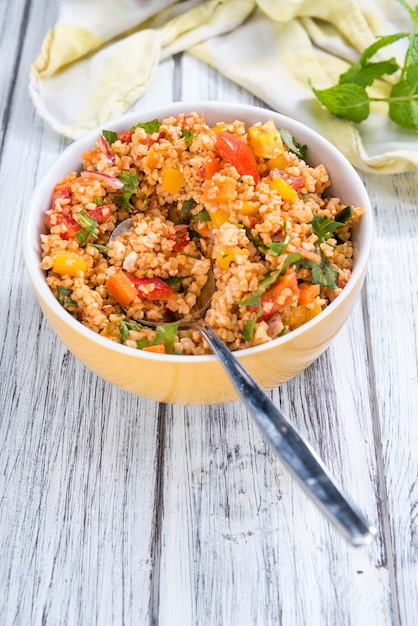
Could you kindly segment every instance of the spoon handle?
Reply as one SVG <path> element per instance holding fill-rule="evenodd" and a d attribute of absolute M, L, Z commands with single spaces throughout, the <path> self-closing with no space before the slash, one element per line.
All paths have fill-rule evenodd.
<path fill-rule="evenodd" d="M 371 542 L 377 530 L 369 523 L 336 482 L 314 450 L 298 433 L 285 416 L 254 380 L 210 327 L 202 319 L 189 324 L 201 332 L 223 365 L 242 400 L 271 445 L 289 471 L 298 481 L 300 485 L 350 543 L 357 546 Z"/>

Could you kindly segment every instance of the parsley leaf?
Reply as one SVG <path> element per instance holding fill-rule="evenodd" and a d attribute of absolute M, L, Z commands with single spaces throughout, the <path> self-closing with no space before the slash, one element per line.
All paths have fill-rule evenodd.
<path fill-rule="evenodd" d="M 256 319 L 250 319 L 244 324 L 243 331 L 243 338 L 247 341 L 252 341 L 254 335 L 256 323 Z"/>
<path fill-rule="evenodd" d="M 142 128 L 145 130 L 146 134 L 151 134 L 158 131 L 161 125 L 161 122 L 157 119 L 155 119 L 150 121 L 136 124 L 132 129 L 133 130 L 137 129 L 138 128 Z"/>
<path fill-rule="evenodd" d="M 353 206 L 351 205 L 347 205 L 347 206 L 339 211 L 335 216 L 335 221 L 344 224 L 352 217 L 354 212 L 353 210 Z"/>
<path fill-rule="evenodd" d="M 93 202 L 98 206 L 106 205 L 108 202 L 103 198 L 101 198 L 97 196 L 93 198 Z"/>
<path fill-rule="evenodd" d="M 258 247 L 259 250 L 265 254 L 269 254 L 271 256 L 279 256 L 283 254 L 287 247 L 290 242 L 291 237 L 290 233 L 287 233 L 283 242 L 268 242 L 263 245 Z"/>
<path fill-rule="evenodd" d="M 124 171 L 120 174 L 119 178 L 124 185 L 121 191 L 114 194 L 113 200 L 120 210 L 130 213 L 133 209 L 131 199 L 134 194 L 138 195 L 139 180 L 138 173 L 134 170 L 130 171 Z"/>
<path fill-rule="evenodd" d="M 192 215 L 192 220 L 201 223 L 208 222 L 212 221 L 210 215 L 206 209 L 202 209 L 197 215 Z"/>
<path fill-rule="evenodd" d="M 131 320 L 127 319 L 123 319 L 119 321 L 119 325 L 120 343 L 124 343 L 128 337 L 130 330 L 139 331 L 144 330 L 144 327 L 137 323 Z"/>
<path fill-rule="evenodd" d="M 308 149 L 306 145 L 302 146 L 299 144 L 287 129 L 279 129 L 279 133 L 282 140 L 292 153 L 293 152 L 299 159 L 306 160 L 307 152 Z"/>
<path fill-rule="evenodd" d="M 67 309 L 71 309 L 78 308 L 78 304 L 72 298 L 73 291 L 71 289 L 61 286 L 57 286 L 57 298 L 61 305 Z"/>
<path fill-rule="evenodd" d="M 189 149 L 192 143 L 194 138 L 194 134 L 193 133 L 190 129 L 186 128 L 184 128 L 182 132 L 181 137 L 185 139 L 185 143 L 188 150 Z"/>
<path fill-rule="evenodd" d="M 118 136 L 116 132 L 108 130 L 102 130 L 102 134 L 103 136 L 109 144 L 111 144 L 115 142 L 117 140 Z"/>
<path fill-rule="evenodd" d="M 98 222 L 90 216 L 86 210 L 82 209 L 78 214 L 78 220 L 82 228 L 75 234 L 75 238 L 79 244 L 79 245 L 83 246 L 86 242 L 89 236 L 94 239 L 97 239 L 98 235 Z"/>
<path fill-rule="evenodd" d="M 318 238 L 318 242 L 320 243 L 324 242 L 331 237 L 336 229 L 344 225 L 342 222 L 327 219 L 325 216 L 315 215 L 310 223 L 312 226 L 314 232 Z"/>
<path fill-rule="evenodd" d="M 197 203 L 193 198 L 189 198 L 183 202 L 180 213 L 183 215 L 186 215 L 190 213 Z"/>
<path fill-rule="evenodd" d="M 95 248 L 101 253 L 105 253 L 109 251 L 110 249 L 108 246 L 100 244 L 93 243 L 89 244 L 91 245 Z"/>

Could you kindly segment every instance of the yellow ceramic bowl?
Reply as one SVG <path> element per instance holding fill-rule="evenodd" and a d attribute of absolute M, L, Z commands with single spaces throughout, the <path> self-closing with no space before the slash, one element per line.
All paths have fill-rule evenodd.
<path fill-rule="evenodd" d="M 169 403 L 206 404 L 235 400 L 237 395 L 225 372 L 214 356 L 192 356 L 160 355 L 129 348 L 106 339 L 83 326 L 64 310 L 52 294 L 40 269 L 40 233 L 44 232 L 44 213 L 50 205 L 53 185 L 71 171 L 81 168 L 81 154 L 95 143 L 100 129 L 90 133 L 71 144 L 51 166 L 35 189 L 29 209 L 24 221 L 23 246 L 25 264 L 39 303 L 50 324 L 67 348 L 90 369 L 108 381 L 124 389 L 147 398 Z M 327 141 L 318 134 L 300 123 L 271 111 L 251 106 L 216 102 L 193 102 L 189 103 L 176 103 L 144 111 L 131 112 L 105 125 L 107 129 L 121 132 L 141 121 L 194 111 L 204 115 L 209 126 L 218 121 L 242 120 L 249 124 L 273 118 L 278 128 L 287 128 L 300 144 L 309 146 L 309 164 L 314 165 L 322 163 L 327 167 L 332 181 L 331 193 L 345 203 L 365 206 L 365 212 L 358 230 L 354 235 L 357 251 L 352 277 L 340 296 L 319 315 L 298 329 L 267 344 L 235 353 L 242 364 L 263 388 L 270 389 L 292 378 L 313 362 L 323 352 L 347 319 L 359 295 L 363 282 L 372 245 L 373 225 L 372 211 L 366 191 L 358 175 L 346 159 Z"/>

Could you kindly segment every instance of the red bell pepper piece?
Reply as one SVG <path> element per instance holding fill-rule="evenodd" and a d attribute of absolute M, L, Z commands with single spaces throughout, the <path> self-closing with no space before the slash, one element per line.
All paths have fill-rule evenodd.
<path fill-rule="evenodd" d="M 249 145 L 243 140 L 229 132 L 219 132 L 216 137 L 216 147 L 218 152 L 223 159 L 235 167 L 240 175 L 252 175 L 254 179 L 256 185 L 259 179 L 259 173 L 257 163 L 254 155 Z"/>
<path fill-rule="evenodd" d="M 133 275 L 129 275 L 130 280 L 137 290 L 138 294 L 141 298 L 152 300 L 167 300 L 174 297 L 174 292 L 170 286 L 161 279 L 156 277 L 152 278 L 139 278 Z"/>

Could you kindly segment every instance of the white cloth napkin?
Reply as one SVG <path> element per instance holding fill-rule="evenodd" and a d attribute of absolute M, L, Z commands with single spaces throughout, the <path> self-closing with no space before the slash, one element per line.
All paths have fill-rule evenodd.
<path fill-rule="evenodd" d="M 412 23 L 406 10 L 393 0 L 190 0 L 175 2 L 168 0 L 62 0 L 57 24 L 46 36 L 39 54 L 31 67 L 29 90 L 37 111 L 57 131 L 73 139 L 121 114 L 135 103 L 137 108 L 158 63 L 176 52 L 187 50 L 254 94 L 273 109 L 300 121 L 315 129 L 334 143 L 358 169 L 387 174 L 418 170 L 418 137 L 416 133 L 400 128 L 389 119 L 385 105 L 375 105 L 369 118 L 359 125 L 334 117 L 318 103 L 308 83 L 320 89 L 336 84 L 339 76 L 378 35 L 411 30 Z M 393 78 L 378 82 L 377 93 L 387 93 Z M 404 51 L 401 43 L 388 52 L 402 60 Z"/>

